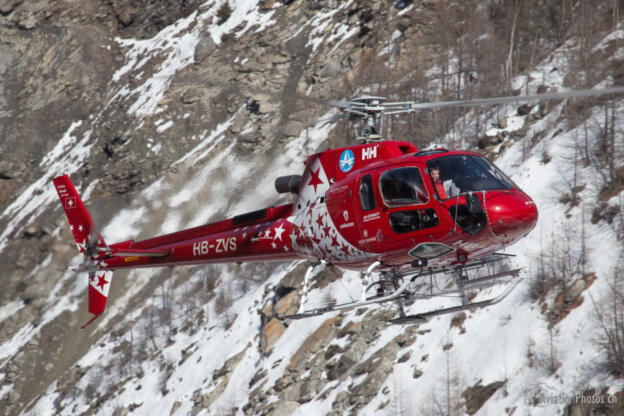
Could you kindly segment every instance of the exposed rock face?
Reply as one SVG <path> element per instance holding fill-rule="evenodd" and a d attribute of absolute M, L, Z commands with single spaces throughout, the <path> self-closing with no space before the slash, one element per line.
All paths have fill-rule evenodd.
<path fill-rule="evenodd" d="M 150 274 L 117 273 L 107 316 L 84 331 L 76 330 L 87 316 L 83 279 L 64 270 L 79 263 L 66 221 L 50 189 L 50 178 L 67 170 L 85 198 L 93 219 L 110 233 L 138 239 L 238 213 L 260 203 L 282 203 L 278 195 L 248 201 L 256 188 L 268 189 L 265 178 L 301 170 L 302 165 L 271 163 L 288 152 L 300 162 L 317 148 L 352 143 L 349 128 L 340 125 L 320 139 L 304 135 L 307 127 L 329 111 L 323 102 L 362 93 L 397 91 L 406 99 L 438 99 L 433 91 L 413 87 L 430 69 L 435 86 L 441 77 L 431 62 L 445 54 L 433 22 L 442 13 L 439 0 L 394 2 L 261 0 L 251 8 L 218 15 L 220 2 L 136 0 L 0 0 L 0 279 L 0 304 L 7 313 L 0 321 L 0 409 L 10 415 L 33 411 L 39 396 L 52 403 L 55 413 L 130 413 L 148 408 L 150 394 L 171 406 L 162 413 L 194 414 L 208 409 L 224 415 L 237 409 L 247 414 L 286 415 L 303 406 L 326 400 L 329 414 L 356 414 L 378 398 L 390 375 L 403 366 L 410 381 L 429 383 L 426 359 L 413 365 L 418 326 L 407 326 L 400 335 L 379 339 L 391 310 L 356 311 L 327 317 L 307 332 L 293 333 L 293 324 L 280 318 L 298 311 L 302 277 L 308 264 L 301 264 L 277 281 L 266 282 L 278 268 L 268 264 L 164 270 Z M 503 150 L 528 131 L 529 123 L 548 117 L 549 107 L 518 106 L 517 116 L 526 116 L 526 126 L 508 133 L 505 116 L 496 121 L 497 134 L 475 136 L 482 150 Z M 554 301 L 558 322 L 582 303 L 583 293 L 594 280 L 586 277 L 574 283 Z M 187 395 L 168 400 L 181 379 L 172 376 L 177 368 L 207 364 L 213 369 L 196 379 Z M 466 412 L 477 412 L 501 385 L 493 383 L 465 390 Z M 176 343 L 224 327 L 219 341 L 237 348 L 203 352 L 196 339 L 178 350 Z M 124 391 L 147 391 L 145 372 L 156 372 L 159 379 L 144 401 L 113 408 Z M 416 141 L 438 138 L 415 117 L 409 123 Z M 326 288 L 342 275 L 329 271 L 315 278 L 313 289 Z M 228 344 L 226 338 L 242 325 L 254 329 L 254 336 Z M 248 309 L 235 310 L 229 306 L 261 287 Z M 444 328 L 464 334 L 471 321 L 465 315 Z M 617 51 L 619 39 L 611 39 L 594 57 L 602 59 Z M 174 198 L 189 182 L 198 184 L 187 198 Z M 283 344 L 301 336 L 291 355 L 284 353 Z M 614 62 L 613 79 L 622 81 L 624 66 Z M 237 381 L 243 398 L 230 393 L 232 379 Z M 576 75 L 567 74 L 563 85 L 573 85 Z M 611 222 L 619 211 L 611 201 Z M 453 118 L 440 116 L 447 128 Z M 288 146 L 300 138 L 296 150 Z"/>
<path fill-rule="evenodd" d="M 274 317 L 263 327 L 260 342 L 262 351 L 266 353 L 270 352 L 272 348 L 277 341 L 285 331 L 285 329 L 283 325 L 278 318 Z"/>
<path fill-rule="evenodd" d="M 197 1 L 168 2 L 88 1 L 81 2 L 5 1 L 0 4 L 0 91 L 0 155 L 0 203 L 6 208 L 45 172 L 44 156 L 54 149 L 62 138 L 74 144 L 87 135 L 91 149 L 75 161 L 80 167 L 72 177 L 77 184 L 99 180 L 92 194 L 101 202 L 89 207 L 97 223 L 105 223 L 141 190 L 170 169 L 172 163 L 194 147 L 203 132 L 234 116 L 234 121 L 223 144 L 240 140 L 239 155 L 260 151 L 271 153 L 281 148 L 281 138 L 296 136 L 315 115 L 308 110 L 309 102 L 297 102 L 295 96 L 313 83 L 321 90 L 330 91 L 332 78 L 349 71 L 353 65 L 349 49 L 336 49 L 329 57 L 318 54 L 312 59 L 305 38 L 307 31 L 296 37 L 276 24 L 258 34 L 244 36 L 245 41 L 225 35 L 219 45 L 207 31 L 193 50 L 194 64 L 176 76 L 160 104 L 163 113 L 138 117 L 129 114 L 134 100 L 119 96 L 120 86 L 137 87 L 140 76 L 151 76 L 159 67 L 163 58 L 156 56 L 150 61 L 116 84 L 110 81 L 124 63 L 126 49 L 114 37 L 148 38 L 178 19 L 202 12 Z M 53 253 L 52 262 L 60 268 L 68 264 L 74 253 L 65 246 L 71 239 L 64 226 L 64 218 L 54 209 L 55 214 L 37 224 L 22 222 L 26 232 L 11 237 L 9 244 L 0 254 L 1 263 L 8 265 L 1 301 L 20 297 L 27 305 L 3 323 L 0 335 L 7 339 L 28 322 L 35 324 L 41 320 L 45 299 L 57 280 L 51 270 L 40 271 L 29 282 L 24 279 L 35 265 L 41 263 L 49 253 Z M 65 366 L 89 349 L 83 334 L 73 335 L 75 348 L 63 348 L 62 336 L 37 340 L 54 357 L 51 368 L 35 383 L 18 376 L 40 367 L 40 348 L 26 349 L 8 364 L 13 393 L 7 397 L 7 409 L 18 410 L 60 374 Z M 300 1 L 281 9 L 277 18 L 303 22 L 317 12 Z M 64 333 L 76 326 L 74 314 L 63 314 L 40 333 Z M 263 343 L 267 352 L 284 330 L 283 324 L 273 317 L 263 332 Z M 294 292 L 276 304 L 276 315 L 291 313 L 298 307 Z M 310 382 L 300 394 L 310 398 L 316 390 Z M 49 233 L 60 225 L 60 238 L 52 238 Z M 262 3 L 262 12 L 268 13 L 274 5 Z M 167 128 L 162 128 L 170 120 L 174 122 Z M 37 231 L 46 225 L 48 232 Z M 289 117 L 297 112 L 296 120 Z"/>
<path fill-rule="evenodd" d="M 479 384 L 471 387 L 462 392 L 462 396 L 466 402 L 466 412 L 470 415 L 475 414 L 490 397 L 500 388 L 505 384 L 505 381 L 499 381 L 497 382 L 491 383 L 485 386 Z"/>
<path fill-rule="evenodd" d="M 579 306 L 584 300 L 582 293 L 592 285 L 596 279 L 596 274 L 588 274 L 576 280 L 558 294 L 553 303 L 548 313 L 551 327 L 555 325 L 567 316 L 571 310 Z"/>
<path fill-rule="evenodd" d="M 193 413 L 195 413 L 204 408 L 208 408 L 223 392 L 227 386 L 230 379 L 231 375 L 236 369 L 242 358 L 244 357 L 246 350 L 244 350 L 229 358 L 222 367 L 212 375 L 213 383 L 217 385 L 207 394 L 202 394 L 201 390 L 197 390 L 193 393 L 193 397 L 192 399 L 194 404 Z"/>

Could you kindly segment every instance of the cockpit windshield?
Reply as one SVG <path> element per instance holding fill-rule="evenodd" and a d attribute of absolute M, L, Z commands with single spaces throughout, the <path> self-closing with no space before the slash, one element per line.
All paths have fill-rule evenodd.
<path fill-rule="evenodd" d="M 462 193 L 490 190 L 506 190 L 511 189 L 515 186 L 503 173 L 484 157 L 473 155 L 453 155 L 449 156 L 444 156 L 428 161 L 427 166 L 437 193 L 440 199 L 445 199 L 454 197 Z"/>

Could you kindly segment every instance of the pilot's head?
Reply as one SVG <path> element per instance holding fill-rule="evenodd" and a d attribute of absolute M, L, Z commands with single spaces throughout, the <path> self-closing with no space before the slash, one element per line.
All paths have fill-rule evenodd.
<path fill-rule="evenodd" d="M 439 176 L 440 172 L 439 167 L 436 165 L 430 169 L 433 180 L 435 181 L 439 180 Z"/>

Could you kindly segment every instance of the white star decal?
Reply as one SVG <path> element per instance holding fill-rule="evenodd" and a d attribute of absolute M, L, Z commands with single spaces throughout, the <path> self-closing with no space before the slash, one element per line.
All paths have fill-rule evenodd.
<path fill-rule="evenodd" d="M 73 231 L 74 231 L 74 227 L 71 223 L 70 225 L 70 230 Z"/>
<path fill-rule="evenodd" d="M 278 228 L 277 226 L 274 230 L 275 230 L 275 233 L 274 240 L 279 239 L 281 242 L 282 240 L 282 235 L 285 230 L 282 226 L 281 222 Z"/>
<path fill-rule="evenodd" d="M 272 248 L 275 249 L 277 248 L 277 246 L 275 242 L 272 243 Z"/>
<path fill-rule="evenodd" d="M 78 227 L 78 231 L 81 232 L 82 232 L 84 228 L 82 227 L 84 226 L 80 225 Z"/>
<path fill-rule="evenodd" d="M 83 253 L 85 250 L 86 243 L 86 239 L 83 239 L 82 243 L 76 243 L 80 252 Z"/>
<path fill-rule="evenodd" d="M 270 231 L 272 230 L 268 229 L 264 232 L 263 238 L 270 238 Z"/>

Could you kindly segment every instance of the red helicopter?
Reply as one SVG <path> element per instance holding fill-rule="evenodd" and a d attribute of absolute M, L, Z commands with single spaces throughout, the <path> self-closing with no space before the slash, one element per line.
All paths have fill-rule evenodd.
<path fill-rule="evenodd" d="M 88 273 L 88 310 L 95 316 L 81 327 L 86 327 L 104 311 L 114 270 L 136 268 L 255 261 L 281 261 L 304 259 L 315 261 L 304 276 L 302 308 L 305 302 L 309 278 L 318 262 L 362 272 L 362 295 L 360 300 L 300 312 L 283 318 L 296 319 L 364 305 L 394 302 L 400 315 L 390 323 L 418 322 L 436 315 L 495 304 L 509 294 L 519 281 L 519 269 L 493 267 L 511 256 L 497 252 L 526 236 L 535 226 L 539 214 L 535 202 L 484 156 L 474 152 L 439 149 L 420 151 L 410 142 L 385 140 L 380 136 L 382 116 L 437 107 L 480 105 L 624 92 L 624 87 L 527 96 L 435 103 L 385 102 L 385 98 L 369 96 L 331 104 L 352 120 L 359 120 L 365 124 L 359 135 L 362 144 L 324 151 L 307 157 L 303 174 L 277 178 L 275 184 L 277 192 L 296 194 L 294 203 L 271 207 L 240 215 L 225 220 L 140 241 L 130 240 L 108 245 L 99 233 L 68 175 L 56 177 L 53 181 L 60 198 L 76 243 L 87 262 L 73 270 Z M 456 294 L 461 304 L 409 315 L 405 313 L 404 304 L 421 299 Z M 505 289 L 496 297 L 474 302 L 468 291 L 503 284 Z M 451 276 L 455 284 L 454 288 L 440 287 L 434 280 L 442 275 Z"/>

